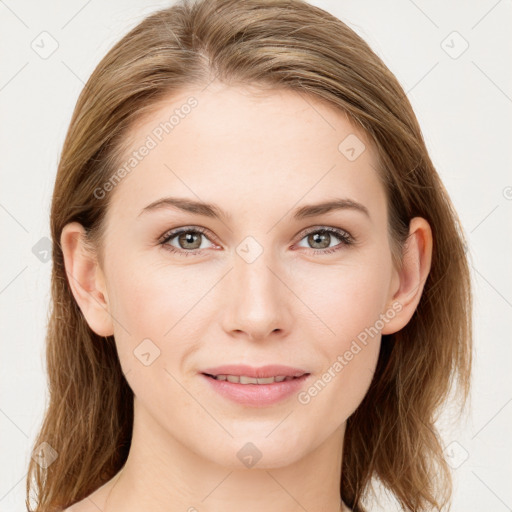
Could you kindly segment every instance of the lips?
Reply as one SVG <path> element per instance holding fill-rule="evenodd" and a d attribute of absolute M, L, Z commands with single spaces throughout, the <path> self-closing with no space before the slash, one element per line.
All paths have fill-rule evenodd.
<path fill-rule="evenodd" d="M 203 373 L 199 374 L 209 388 L 230 401 L 247 407 L 268 407 L 285 401 L 305 387 L 311 378 L 311 374 L 300 369 L 275 365 L 259 368 L 252 368 L 240 365 L 238 366 L 226 366 L 208 369 Z M 282 372 L 296 374 L 284 376 L 284 380 L 278 380 L 274 377 L 262 377 L 236 376 L 242 372 L 265 375 Z M 212 374 L 226 371 L 234 373 L 222 374 L 225 378 L 213 377 Z M 254 379 L 258 383 L 250 383 Z"/>
<path fill-rule="evenodd" d="M 255 378 L 243 375 L 239 376 L 233 375 L 223 375 L 221 374 L 216 376 L 205 374 L 207 376 L 220 381 L 227 381 L 233 383 L 237 383 L 245 385 L 248 384 L 258 384 L 256 385 L 270 384 L 297 379 L 300 377 L 284 376 L 279 376 L 263 378 Z"/>
<path fill-rule="evenodd" d="M 273 377 L 300 377 L 310 373 L 305 370 L 300 368 L 281 365 L 268 365 L 260 367 L 253 367 L 246 365 L 224 365 L 205 369 L 200 373 L 213 377 L 221 376 L 246 377 L 254 379 L 263 379 Z"/>

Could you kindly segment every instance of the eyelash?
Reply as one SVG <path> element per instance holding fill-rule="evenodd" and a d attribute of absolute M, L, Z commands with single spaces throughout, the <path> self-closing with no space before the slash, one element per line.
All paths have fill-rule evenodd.
<path fill-rule="evenodd" d="M 346 231 L 336 228 L 325 226 L 312 229 L 304 233 L 299 241 L 305 237 L 313 233 L 331 233 L 341 240 L 341 243 L 333 247 L 326 249 L 310 249 L 315 254 L 320 254 L 324 255 L 333 253 L 339 250 L 343 249 L 343 247 L 353 245 L 355 242 L 354 238 Z M 159 243 L 164 249 L 176 254 L 187 257 L 199 254 L 203 249 L 188 250 L 178 249 L 167 243 L 180 234 L 190 232 L 195 233 L 199 233 L 203 235 L 207 238 L 208 231 L 206 229 L 196 226 L 198 227 L 189 227 L 168 231 L 159 239 Z"/>

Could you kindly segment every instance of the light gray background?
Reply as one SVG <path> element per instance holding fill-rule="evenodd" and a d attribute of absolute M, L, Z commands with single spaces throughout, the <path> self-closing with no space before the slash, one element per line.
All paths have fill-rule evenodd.
<path fill-rule="evenodd" d="M 511 244 L 512 181 L 510 148 L 511 140 L 512 85 L 511 56 L 512 12 L 510 0 L 458 2 L 397 0 L 389 1 L 355 1 L 318 0 L 310 2 L 327 10 L 346 22 L 370 44 L 401 82 L 418 116 L 429 151 L 458 211 L 469 239 L 475 297 L 475 359 L 471 414 L 462 423 L 452 423 L 446 413 L 439 422 L 454 471 L 456 487 L 452 511 L 512 511 L 511 456 L 512 391 L 510 369 L 512 350 L 510 331 L 512 313 Z M 170 2 L 74 0 L 49 2 L 0 0 L 0 130 L 2 186 L 0 190 L 1 267 L 0 282 L 1 347 L 0 398 L 0 511 L 23 511 L 25 478 L 32 443 L 40 423 L 47 400 L 44 354 L 44 337 L 49 297 L 50 261 L 45 261 L 45 238 L 49 236 L 49 206 L 59 156 L 75 102 L 87 78 L 110 47 L 146 15 Z M 51 49 L 51 37 L 59 46 L 50 56 L 37 54 Z"/>

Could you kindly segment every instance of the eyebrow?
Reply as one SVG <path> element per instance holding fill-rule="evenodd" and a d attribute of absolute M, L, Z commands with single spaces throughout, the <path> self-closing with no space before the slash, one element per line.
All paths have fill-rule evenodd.
<path fill-rule="evenodd" d="M 227 220 L 232 218 L 232 216 L 219 207 L 213 204 L 189 199 L 173 197 L 166 197 L 155 201 L 142 209 L 139 215 L 163 208 L 173 207 L 193 214 L 214 218 Z M 353 210 L 358 211 L 370 218 L 369 210 L 363 205 L 351 199 L 342 198 L 340 199 L 335 199 L 315 204 L 302 206 L 295 211 L 293 216 L 294 220 L 299 220 L 339 210 Z"/>

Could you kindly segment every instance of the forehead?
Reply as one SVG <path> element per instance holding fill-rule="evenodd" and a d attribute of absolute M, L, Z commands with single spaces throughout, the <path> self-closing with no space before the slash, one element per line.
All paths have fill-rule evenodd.
<path fill-rule="evenodd" d="M 232 87 L 214 82 L 204 90 L 190 88 L 159 102 L 143 120 L 133 126 L 126 142 L 127 146 L 121 165 L 129 170 L 114 190 L 113 207 L 122 207 L 125 214 L 137 215 L 143 207 L 166 194 L 223 204 L 223 210 L 275 207 L 277 202 L 284 206 L 348 195 L 353 199 L 363 202 L 376 194 L 383 200 L 383 191 L 376 172 L 377 162 L 374 148 L 365 133 L 352 124 L 346 114 L 318 98 L 288 90 L 265 90 L 252 87 Z"/>

